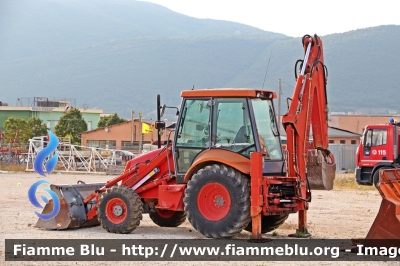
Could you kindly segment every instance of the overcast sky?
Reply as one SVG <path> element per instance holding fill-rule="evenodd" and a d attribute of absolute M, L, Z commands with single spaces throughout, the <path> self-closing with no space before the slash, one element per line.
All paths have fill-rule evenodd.
<path fill-rule="evenodd" d="M 305 1 L 297 0 L 186 0 L 145 0 L 143 1 L 156 3 L 166 7 L 176 12 L 197 18 L 207 18 L 237 22 L 259 28 L 268 31 L 282 33 L 289 36 L 296 37 L 300 37 L 306 34 L 312 34 L 316 33 L 320 36 L 335 33 L 340 33 L 363 28 L 384 25 L 400 25 L 400 0 L 382 0 L 378 1 L 360 0 L 309 0 Z"/>

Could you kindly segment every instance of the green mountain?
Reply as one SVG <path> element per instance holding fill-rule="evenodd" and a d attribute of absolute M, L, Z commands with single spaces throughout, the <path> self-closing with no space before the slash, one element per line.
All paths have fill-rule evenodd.
<path fill-rule="evenodd" d="M 38 97 L 76 98 L 78 106 L 87 105 L 129 118 L 131 110 L 144 113 L 144 118 L 155 118 L 156 95 L 161 94 L 162 103 L 172 106 L 180 105 L 180 91 L 194 88 L 217 87 L 251 87 L 277 90 L 278 79 L 282 79 L 283 100 L 291 96 L 294 84 L 294 62 L 304 56 L 300 38 L 291 38 L 281 34 L 267 32 L 241 24 L 223 21 L 195 19 L 179 14 L 155 4 L 125 0 L 113 1 L 85 1 L 67 0 L 49 1 L 7 0 L 0 3 L 0 35 L 4 41 L 0 43 L 0 100 L 13 105 L 19 97 Z M 400 56 L 397 48 L 400 42 L 400 26 L 381 26 L 321 37 L 324 45 L 325 59 L 329 74 L 328 87 L 328 98 L 330 111 L 356 111 L 362 109 L 368 112 L 399 110 L 396 97 Z M 282 113 L 286 108 L 286 101 L 282 101 Z"/>
<path fill-rule="evenodd" d="M 236 23 L 206 19 L 197 19 L 174 12 L 162 6 L 146 2 L 139 2 L 132 0 L 56 0 L 43 0 L 39 1 L 25 0 L 1 0 L 0 5 L 0 61 L 40 55 L 106 42 L 111 42 L 115 40 L 141 37 L 202 36 L 260 35 L 265 36 L 285 36 L 282 34 L 266 32 L 256 28 Z"/>

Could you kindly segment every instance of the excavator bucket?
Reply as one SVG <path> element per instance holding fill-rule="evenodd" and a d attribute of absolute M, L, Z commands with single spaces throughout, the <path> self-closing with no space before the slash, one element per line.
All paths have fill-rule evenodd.
<path fill-rule="evenodd" d="M 319 150 L 316 155 L 309 152 L 308 157 L 307 172 L 307 176 L 309 184 L 311 189 L 316 190 L 333 190 L 333 183 L 335 178 L 336 164 L 333 162 L 326 162 L 321 152 Z"/>
<path fill-rule="evenodd" d="M 382 197 L 381 205 L 378 213 L 363 243 L 363 244 L 368 245 L 372 240 L 372 242 L 376 239 L 395 239 L 400 240 L 400 173 L 400 169 L 386 169 L 380 171 L 380 180 L 377 187 Z M 399 245 L 400 241 L 396 241 Z"/>
<path fill-rule="evenodd" d="M 60 209 L 57 215 L 53 218 L 49 220 L 43 220 L 39 218 L 35 227 L 45 229 L 55 229 L 59 230 L 64 229 L 98 225 L 99 223 L 97 219 L 87 220 L 87 214 L 97 203 L 95 198 L 85 206 L 83 202 L 85 198 L 95 191 L 99 189 L 105 185 L 105 183 L 94 183 L 90 184 L 80 183 L 81 184 L 67 185 L 50 185 L 50 189 L 57 194 L 60 204 Z M 43 209 L 42 214 L 50 214 L 54 208 L 53 200 L 50 200 Z"/>

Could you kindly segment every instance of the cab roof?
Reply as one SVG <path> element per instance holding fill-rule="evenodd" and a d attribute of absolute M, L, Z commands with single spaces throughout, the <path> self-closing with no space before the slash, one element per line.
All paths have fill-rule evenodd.
<path fill-rule="evenodd" d="M 275 92 L 271 91 L 258 89 L 242 88 L 205 88 L 207 89 L 189 90 L 185 90 L 181 92 L 181 97 L 185 98 L 200 97 L 249 97 L 254 98 L 262 96 L 269 98 L 278 98 Z"/>

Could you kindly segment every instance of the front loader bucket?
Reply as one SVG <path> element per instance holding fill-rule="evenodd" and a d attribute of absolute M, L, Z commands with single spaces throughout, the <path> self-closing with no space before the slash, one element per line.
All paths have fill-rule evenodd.
<path fill-rule="evenodd" d="M 374 239 L 400 239 L 400 169 L 386 169 L 380 171 L 380 180 L 378 184 L 377 188 L 380 193 L 382 197 L 381 205 L 378 213 L 363 243 L 363 244 L 368 245 L 368 243 Z M 398 245 L 400 241 L 397 241 Z"/>
<path fill-rule="evenodd" d="M 321 152 L 318 151 L 317 155 L 313 155 L 310 151 L 308 155 L 307 174 L 308 181 L 311 189 L 316 190 L 333 190 L 333 183 L 335 178 L 336 164 L 334 163 L 327 163 L 324 158 Z"/>
<path fill-rule="evenodd" d="M 43 220 L 39 218 L 35 227 L 46 229 L 57 229 L 59 230 L 63 229 L 97 225 L 100 223 L 95 219 L 87 220 L 87 214 L 91 209 L 97 205 L 96 198 L 93 198 L 92 201 L 85 205 L 83 202 L 86 197 L 96 190 L 97 190 L 105 185 L 105 183 L 96 183 L 88 184 L 80 183 L 82 184 L 66 185 L 50 185 L 50 189 L 57 194 L 60 204 L 60 209 L 57 215 L 53 218 L 49 220 Z M 42 214 L 50 214 L 54 208 L 53 200 L 50 200 L 43 209 Z"/>

